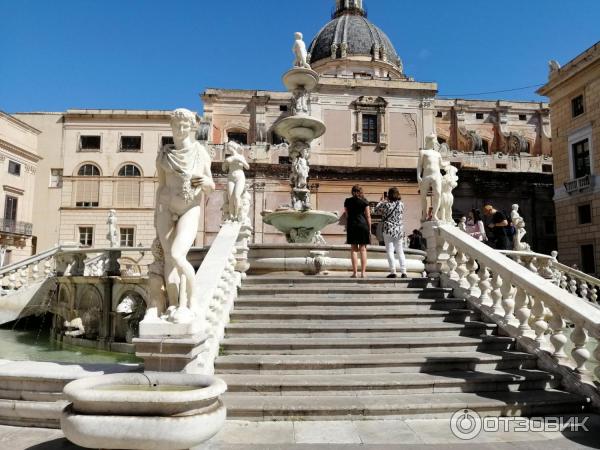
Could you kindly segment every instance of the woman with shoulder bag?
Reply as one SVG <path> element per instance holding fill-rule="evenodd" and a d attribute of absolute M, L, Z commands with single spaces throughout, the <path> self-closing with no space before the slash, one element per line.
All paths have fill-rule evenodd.
<path fill-rule="evenodd" d="M 362 188 L 356 184 L 352 189 L 352 197 L 346 199 L 344 204 L 346 220 L 347 240 L 347 244 L 351 244 L 351 257 L 353 272 L 352 278 L 357 278 L 358 264 L 358 253 L 360 253 L 361 261 L 361 274 L 362 278 L 366 278 L 367 258 L 367 247 L 370 243 L 371 225 L 371 219 L 369 205 L 364 196 Z"/>
<path fill-rule="evenodd" d="M 382 215 L 382 223 L 383 239 L 385 244 L 390 271 L 390 275 L 386 278 L 397 278 L 396 270 L 395 253 L 397 253 L 399 259 L 401 276 L 403 278 L 407 278 L 406 267 L 406 260 L 403 248 L 404 244 L 404 226 L 403 222 L 404 206 L 398 189 L 394 187 L 389 190 L 387 200 L 383 197 L 381 202 L 376 206 L 375 211 Z"/>

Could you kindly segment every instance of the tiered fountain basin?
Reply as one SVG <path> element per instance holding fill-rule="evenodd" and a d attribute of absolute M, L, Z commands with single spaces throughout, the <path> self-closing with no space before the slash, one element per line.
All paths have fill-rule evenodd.
<path fill-rule="evenodd" d="M 273 226 L 278 230 L 286 235 L 287 241 L 291 243 L 302 243 L 309 244 L 313 242 L 316 234 L 327 226 L 339 222 L 339 217 L 336 213 L 312 210 L 300 211 L 289 209 L 284 209 L 273 212 L 267 211 L 261 212 L 265 223 Z"/>
<path fill-rule="evenodd" d="M 325 124 L 320 120 L 304 114 L 297 114 L 299 115 L 290 116 L 283 119 L 274 126 L 274 131 L 280 136 L 291 142 L 301 141 L 305 142 L 309 142 L 323 135 L 326 130 Z"/>
<path fill-rule="evenodd" d="M 220 397 L 227 389 L 226 383 L 216 377 L 175 373 L 148 373 L 144 374 L 116 374 L 78 380 L 68 384 L 63 391 L 71 404 L 62 412 L 61 427 L 66 437 L 75 444 L 89 448 L 118 449 L 175 450 L 192 448 L 213 437 L 225 423 L 226 411 Z"/>

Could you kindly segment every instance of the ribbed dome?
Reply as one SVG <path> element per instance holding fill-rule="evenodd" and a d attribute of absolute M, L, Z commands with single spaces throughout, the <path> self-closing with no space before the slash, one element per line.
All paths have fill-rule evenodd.
<path fill-rule="evenodd" d="M 327 59 L 333 59 L 357 56 L 366 56 L 371 57 L 375 60 L 386 61 L 402 72 L 402 63 L 393 45 L 385 33 L 366 18 L 364 14 L 357 14 L 350 11 L 342 11 L 334 19 L 324 26 L 311 43 L 309 50 L 311 64 Z"/>

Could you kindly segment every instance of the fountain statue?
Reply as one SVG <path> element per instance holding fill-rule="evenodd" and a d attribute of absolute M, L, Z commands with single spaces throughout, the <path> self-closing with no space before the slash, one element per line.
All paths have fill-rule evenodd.
<path fill-rule="evenodd" d="M 337 214 L 323 211 L 316 211 L 311 209 L 309 181 L 309 167 L 311 142 L 324 134 L 326 130 L 324 123 L 320 120 L 311 116 L 311 93 L 318 84 L 318 74 L 311 69 L 307 59 L 306 46 L 302 38 L 302 33 L 295 33 L 295 39 L 293 50 L 295 56 L 294 67 L 283 76 L 283 81 L 286 87 L 293 95 L 292 106 L 292 115 L 281 120 L 274 127 L 274 131 L 289 142 L 288 148 L 292 171 L 290 176 L 291 196 L 291 206 L 286 208 L 281 208 L 274 212 L 270 211 L 263 211 L 263 221 L 285 233 L 288 243 L 315 243 L 324 241 L 319 232 L 326 226 L 335 223 L 339 220 Z"/>
<path fill-rule="evenodd" d="M 513 251 L 530 251 L 531 249 L 530 245 L 522 241 L 526 233 L 526 224 L 523 218 L 519 212 L 519 204 L 513 204 L 511 210 L 511 221 L 515 229 L 515 234 L 513 238 Z"/>
<path fill-rule="evenodd" d="M 107 235 L 111 247 L 119 247 L 119 238 L 117 230 L 117 221 L 116 210 L 112 209 L 109 212 L 109 216 L 107 222 L 109 227 L 108 236 Z"/>
<path fill-rule="evenodd" d="M 223 219 L 226 221 L 239 221 L 243 220 L 242 209 L 242 197 L 246 187 L 246 179 L 244 169 L 248 171 L 250 167 L 242 153 L 242 146 L 235 142 L 229 142 L 226 146 L 226 152 L 231 153 L 224 161 L 222 167 L 223 171 L 228 174 L 227 188 L 224 201 L 223 210 Z"/>
<path fill-rule="evenodd" d="M 194 269 L 187 259 L 187 254 L 195 240 L 199 224 L 204 195 L 212 192 L 216 188 L 211 173 L 211 159 L 206 147 L 196 140 L 193 133 L 196 126 L 196 114 L 186 109 L 177 109 L 172 113 L 171 122 L 174 144 L 163 146 L 158 155 L 157 162 L 158 186 L 156 200 L 155 224 L 163 258 L 163 278 L 169 308 L 164 312 L 164 305 L 156 303 L 150 305 L 140 326 L 159 323 L 188 324 L 193 323 L 196 316 L 193 310 L 197 310 L 198 288 L 194 283 L 195 273 Z M 162 293 L 157 289 L 158 283 L 153 283 L 149 285 L 157 291 L 150 293 L 150 297 L 162 298 Z"/>
<path fill-rule="evenodd" d="M 437 136 L 433 134 L 426 137 L 425 142 L 425 148 L 420 151 L 417 170 L 417 179 L 420 191 L 422 207 L 422 222 L 427 221 L 427 214 L 428 210 L 427 203 L 427 199 L 430 188 L 432 191 L 432 221 L 440 221 L 439 215 L 441 202 L 443 177 L 441 171 L 443 164 L 442 156 L 437 149 Z"/>
<path fill-rule="evenodd" d="M 454 197 L 452 192 L 458 185 L 458 169 L 454 166 L 448 163 L 443 163 L 443 169 L 446 173 L 442 178 L 442 189 L 440 205 L 441 221 L 447 223 L 454 224 L 453 216 L 452 214 L 454 202 Z"/>

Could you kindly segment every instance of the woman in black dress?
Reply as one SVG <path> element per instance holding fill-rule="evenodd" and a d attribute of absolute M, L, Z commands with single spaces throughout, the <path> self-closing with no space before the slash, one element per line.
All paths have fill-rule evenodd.
<path fill-rule="evenodd" d="M 346 199 L 344 204 L 345 212 L 347 219 L 347 244 L 351 244 L 351 256 L 353 272 L 352 278 L 357 278 L 358 262 L 358 254 L 360 251 L 361 259 L 361 276 L 365 279 L 367 264 L 367 246 L 370 242 L 371 217 L 370 214 L 369 204 L 364 197 L 363 190 L 359 185 L 355 185 L 352 189 L 352 197 Z"/>

